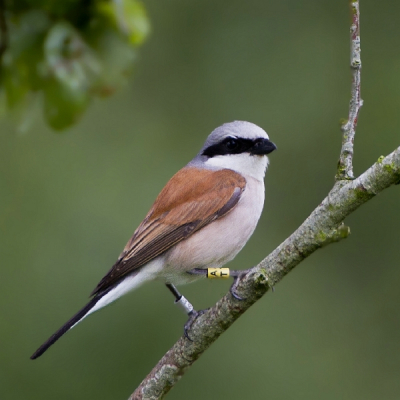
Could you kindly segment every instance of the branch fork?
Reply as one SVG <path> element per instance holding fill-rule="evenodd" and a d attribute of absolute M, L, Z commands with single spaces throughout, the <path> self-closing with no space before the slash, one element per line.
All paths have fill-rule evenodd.
<path fill-rule="evenodd" d="M 400 183 L 400 146 L 386 157 L 382 157 L 358 178 L 354 178 L 353 167 L 354 139 L 359 113 L 362 103 L 360 92 L 361 62 L 360 53 L 359 0 L 350 1 L 352 15 L 351 36 L 351 64 L 352 74 L 351 97 L 349 108 L 349 119 L 342 125 L 343 139 L 336 177 L 336 182 L 327 196 L 296 231 L 256 266 L 246 271 L 238 277 L 237 288 L 244 300 L 237 300 L 229 292 L 212 307 L 194 321 L 190 331 L 191 341 L 182 336 L 164 356 L 130 397 L 129 400 L 154 400 L 163 398 L 199 356 L 226 330 L 232 325 L 234 321 L 304 259 L 318 249 L 330 243 L 342 240 L 350 234 L 350 230 L 342 221 L 360 206 L 391 185 Z"/>

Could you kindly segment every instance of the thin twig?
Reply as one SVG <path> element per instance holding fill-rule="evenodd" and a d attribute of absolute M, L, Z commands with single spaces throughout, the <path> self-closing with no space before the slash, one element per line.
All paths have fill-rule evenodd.
<path fill-rule="evenodd" d="M 353 166 L 354 139 L 356 130 L 359 112 L 363 102 L 360 95 L 361 73 L 361 59 L 360 36 L 360 19 L 359 0 L 351 0 L 350 5 L 352 16 L 352 24 L 350 29 L 351 41 L 351 49 L 350 64 L 352 71 L 352 79 L 351 96 L 348 119 L 342 126 L 343 137 L 342 142 L 342 147 L 337 169 L 336 180 L 349 180 L 354 179 Z"/>
<path fill-rule="evenodd" d="M 0 0 L 0 63 L 1 63 L 3 55 L 7 48 L 8 44 L 8 31 L 6 22 L 5 11 L 5 0 Z"/>

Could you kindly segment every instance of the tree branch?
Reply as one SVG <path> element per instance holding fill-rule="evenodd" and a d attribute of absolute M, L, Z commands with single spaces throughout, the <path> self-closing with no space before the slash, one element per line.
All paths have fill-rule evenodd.
<path fill-rule="evenodd" d="M 355 180 L 337 182 L 326 198 L 322 202 L 296 231 L 255 267 L 245 272 L 238 286 L 238 293 L 246 300 L 238 301 L 228 293 L 210 309 L 196 320 L 192 326 L 190 333 L 193 342 L 182 336 L 170 350 L 163 357 L 130 397 L 129 400 L 150 399 L 160 399 L 173 387 L 185 372 L 218 337 L 231 326 L 234 321 L 304 259 L 320 248 L 330 243 L 338 241 L 348 236 L 349 230 L 343 223 L 344 219 L 363 204 L 385 189 L 392 185 L 400 182 L 400 147 L 385 158 L 381 158 L 363 174 Z"/>
<path fill-rule="evenodd" d="M 385 189 L 400 182 L 400 147 L 386 157 L 382 157 L 358 178 L 354 180 L 352 164 L 354 136 L 357 124 L 358 115 L 362 102 L 360 95 L 360 75 L 361 69 L 359 23 L 359 1 L 350 1 L 353 14 L 351 33 L 351 64 L 353 75 L 349 113 L 349 119 L 343 126 L 343 142 L 335 184 L 327 196 L 296 231 L 255 267 L 244 272 L 237 287 L 238 294 L 246 300 L 238 301 L 229 292 L 210 309 L 195 320 L 190 331 L 191 342 L 183 335 L 158 363 L 131 396 L 130 400 L 152 399 L 161 399 L 171 389 L 200 355 L 249 308 L 303 260 L 319 248 L 347 237 L 351 231 L 343 223 L 344 219 L 363 204 Z"/>
<path fill-rule="evenodd" d="M 354 179 L 353 170 L 353 158 L 354 140 L 357 124 L 359 112 L 363 102 L 360 95 L 361 73 L 361 59 L 360 36 L 360 21 L 359 0 L 351 0 L 350 2 L 352 17 L 352 24 L 350 30 L 351 47 L 350 64 L 352 71 L 352 78 L 351 95 L 348 120 L 343 123 L 341 128 L 343 133 L 342 147 L 337 169 L 336 180 L 345 180 Z"/>

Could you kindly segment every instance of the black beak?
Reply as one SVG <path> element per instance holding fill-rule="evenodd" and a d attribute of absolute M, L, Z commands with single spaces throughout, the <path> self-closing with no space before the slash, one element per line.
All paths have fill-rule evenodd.
<path fill-rule="evenodd" d="M 267 139 L 257 139 L 251 149 L 251 154 L 254 155 L 266 155 L 277 149 L 276 145 L 274 143 Z"/>

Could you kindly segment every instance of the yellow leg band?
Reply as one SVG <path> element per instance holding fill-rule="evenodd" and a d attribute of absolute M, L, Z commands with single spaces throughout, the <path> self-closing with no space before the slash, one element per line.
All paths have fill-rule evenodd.
<path fill-rule="evenodd" d="M 224 279 L 229 278 L 230 274 L 230 272 L 229 268 L 207 268 L 207 278 L 213 279 L 216 278 L 222 278 Z"/>

